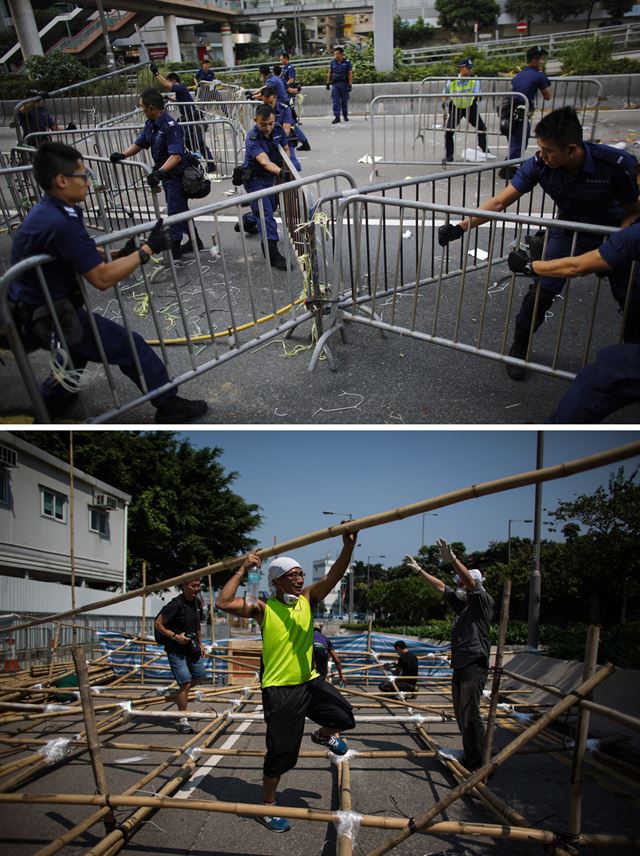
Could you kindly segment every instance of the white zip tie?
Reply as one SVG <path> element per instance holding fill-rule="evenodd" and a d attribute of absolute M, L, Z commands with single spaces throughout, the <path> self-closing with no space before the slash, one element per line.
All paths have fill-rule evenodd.
<path fill-rule="evenodd" d="M 406 692 L 402 691 L 399 691 L 397 695 L 398 695 L 399 700 L 404 701 L 406 696 Z"/>
<path fill-rule="evenodd" d="M 124 716 L 123 715 L 124 722 L 131 718 L 132 712 L 132 701 L 127 701 L 125 702 L 120 702 L 119 705 L 122 709 Z"/>
<path fill-rule="evenodd" d="M 414 714 L 409 717 L 408 721 L 420 725 L 427 721 L 426 717 L 420 714 Z"/>
<path fill-rule="evenodd" d="M 134 764 L 147 758 L 149 756 L 146 754 L 142 754 L 113 760 L 112 763 L 121 765 Z"/>
<path fill-rule="evenodd" d="M 203 748 L 193 746 L 182 752 L 185 756 L 194 761 L 200 758 L 203 752 Z"/>
<path fill-rule="evenodd" d="M 53 703 L 44 705 L 43 710 L 44 713 L 64 712 L 69 710 L 70 705 L 64 704 L 60 704 Z"/>
<path fill-rule="evenodd" d="M 534 718 L 532 714 L 514 711 L 511 715 L 515 719 L 521 722 L 532 722 Z"/>
<path fill-rule="evenodd" d="M 32 686 L 33 691 L 34 690 L 39 690 L 43 688 L 43 684 L 41 683 L 39 683 Z"/>
<path fill-rule="evenodd" d="M 244 699 L 245 698 L 246 699 L 250 697 L 252 691 L 250 687 L 244 687 L 242 691 Z"/>
<path fill-rule="evenodd" d="M 349 749 L 345 754 L 341 755 L 337 755 L 328 749 L 327 754 L 330 761 L 334 764 L 338 765 L 345 761 L 348 761 L 358 756 L 359 752 L 353 749 Z"/>
<path fill-rule="evenodd" d="M 107 687 L 96 685 L 91 687 L 91 694 L 94 695 L 100 695 Z"/>
<path fill-rule="evenodd" d="M 167 685 L 162 687 L 156 687 L 153 694 L 160 696 L 167 696 L 174 695 L 177 690 Z"/>
<path fill-rule="evenodd" d="M 454 760 L 459 762 L 463 756 L 463 749 L 439 749 L 436 753 L 437 759 L 446 764 L 446 760 Z"/>
<path fill-rule="evenodd" d="M 343 836 L 355 842 L 355 836 L 357 835 L 362 819 L 362 815 L 354 812 L 342 811 L 337 811 L 334 823 L 337 831 L 338 837 Z"/>
<path fill-rule="evenodd" d="M 486 689 L 483 689 L 482 694 L 484 698 L 490 698 L 491 694 L 491 691 Z"/>
<path fill-rule="evenodd" d="M 499 703 L 497 706 L 498 709 L 507 713 L 513 713 L 514 711 L 514 707 L 512 704 L 506 703 Z"/>
<path fill-rule="evenodd" d="M 38 752 L 43 756 L 47 765 L 52 765 L 64 759 L 73 749 L 72 745 L 75 741 L 75 737 L 59 737 L 48 741 Z"/>
<path fill-rule="evenodd" d="M 203 692 L 198 690 L 199 691 L 195 691 L 194 696 L 194 700 L 198 703 L 202 703 L 204 700 L 204 696 Z"/>
<path fill-rule="evenodd" d="M 232 706 L 230 709 L 231 710 L 239 708 L 243 703 L 243 699 L 239 698 L 235 698 L 231 700 Z"/>

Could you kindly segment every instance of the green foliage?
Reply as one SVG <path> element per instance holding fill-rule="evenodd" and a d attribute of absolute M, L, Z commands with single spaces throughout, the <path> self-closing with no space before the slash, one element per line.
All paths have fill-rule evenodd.
<path fill-rule="evenodd" d="M 395 622 L 405 622 L 409 624 L 415 624 L 430 616 L 441 617 L 443 610 L 442 599 L 439 593 L 426 586 L 422 580 L 412 574 L 385 582 L 377 582 L 372 585 L 369 591 L 369 606 L 378 613 L 390 618 Z"/>
<path fill-rule="evenodd" d="M 564 73 L 574 75 L 629 73 L 640 72 L 640 61 L 628 58 L 612 59 L 613 47 L 613 40 L 609 37 L 599 37 L 594 39 L 584 39 L 569 43 L 560 50 L 559 55 Z"/>
<path fill-rule="evenodd" d="M 280 51 L 284 50 L 292 55 L 295 49 L 296 45 L 295 22 L 294 18 L 278 18 L 276 21 L 276 27 L 272 32 L 267 45 L 270 53 L 279 55 Z M 301 42 L 301 46 L 303 50 L 308 45 L 309 37 L 309 31 L 301 19 L 299 19 L 298 24 Z"/>
<path fill-rule="evenodd" d="M 640 622 L 632 622 L 627 624 L 614 626 L 601 632 L 598 660 L 599 663 L 611 662 L 619 668 L 640 668 Z M 545 649 L 545 653 L 554 658 L 581 661 L 584 657 L 588 625 L 575 623 L 562 628 L 558 627 L 542 626 L 540 632 L 540 640 Z"/>
<path fill-rule="evenodd" d="M 500 12 L 500 6 L 493 0 L 436 0 L 435 7 L 439 14 L 439 22 L 441 26 L 449 29 L 472 30 L 475 22 L 483 26 L 493 26 Z"/>
<path fill-rule="evenodd" d="M 36 82 L 37 86 L 45 90 L 55 90 L 87 79 L 94 75 L 77 58 L 61 51 L 54 51 L 45 56 L 33 56 L 28 58 L 25 63 L 28 75 L 31 80 Z"/>
<path fill-rule="evenodd" d="M 221 452 L 219 448 L 194 449 L 188 441 L 179 440 L 173 432 L 123 432 L 74 432 L 74 463 L 79 469 L 132 495 L 129 517 L 128 543 L 130 572 L 140 573 L 142 560 L 148 560 L 148 582 L 160 581 L 187 571 L 246 551 L 256 543 L 248 535 L 260 524 L 259 507 L 247 503 L 230 488 L 237 474 L 226 473 L 218 462 Z M 27 432 L 18 436 L 68 461 L 68 435 L 64 432 Z M 225 576 L 220 574 L 215 583 L 222 583 Z M 138 580 L 130 578 L 130 584 L 135 585 Z"/>
<path fill-rule="evenodd" d="M 422 17 L 419 17 L 414 24 L 410 24 L 396 15 L 394 18 L 394 46 L 402 48 L 418 47 L 433 39 L 435 32 L 435 28 L 425 23 Z"/>

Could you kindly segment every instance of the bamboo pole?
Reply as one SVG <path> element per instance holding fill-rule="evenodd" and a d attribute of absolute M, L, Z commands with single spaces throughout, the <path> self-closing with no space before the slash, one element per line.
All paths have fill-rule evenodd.
<path fill-rule="evenodd" d="M 210 621 L 211 625 L 211 636 L 212 648 L 215 641 L 215 622 L 214 603 L 212 577 L 210 573 L 208 576 L 208 586 L 209 608 Z M 215 657 L 212 657 L 211 681 L 213 687 L 216 683 L 216 672 Z"/>
<path fill-rule="evenodd" d="M 482 764 L 483 767 L 489 762 L 492 752 L 500 684 L 501 670 L 503 658 L 503 654 L 509 618 L 509 608 L 511 585 L 511 579 L 507 578 L 504 582 L 498 638 L 495 657 L 492 686 Z"/>
<path fill-rule="evenodd" d="M 533 484 L 543 483 L 620 461 L 640 454 L 640 440 L 609 450 L 556 465 L 542 468 L 462 488 L 408 505 L 338 524 L 256 551 L 263 559 L 347 533 L 374 527 L 476 498 Z M 36 619 L 26 623 L 5 628 L 6 633 L 46 623 L 122 602 L 143 595 L 140 588 L 101 601 L 97 601 L 78 608 Z M 246 557 L 238 556 L 191 571 L 165 581 L 147 586 L 146 591 L 150 593 L 212 574 L 223 572 L 239 566 Z"/>
<path fill-rule="evenodd" d="M 69 481 L 70 485 L 69 496 L 69 548 L 70 570 L 71 574 L 70 581 L 70 587 L 72 611 L 75 612 L 76 606 L 76 594 L 75 589 L 76 585 L 75 568 L 75 513 L 74 474 L 74 454 L 73 431 L 69 431 Z M 72 639 L 74 646 L 77 642 L 77 631 L 74 625 L 72 632 Z"/>
<path fill-rule="evenodd" d="M 53 644 L 51 650 L 49 668 L 48 681 L 51 682 L 56 652 L 58 646 L 61 628 L 61 623 L 56 621 L 53 640 Z"/>
<path fill-rule="evenodd" d="M 92 765 L 96 788 L 98 793 L 105 794 L 109 792 L 103 764 L 92 697 L 89 683 L 88 674 L 83 647 L 75 646 L 72 652 L 77 675 L 84 717 L 86 738 Z M 107 834 L 115 828 L 116 822 L 114 813 L 111 811 L 104 819 L 104 823 Z"/>
<path fill-rule="evenodd" d="M 579 836 L 581 823 L 582 809 L 582 785 L 584 761 L 586 746 L 589 731 L 590 711 L 583 709 L 579 709 L 571 776 L 568 827 L 569 841 L 573 841 Z M 583 680 L 586 680 L 592 676 L 596 668 L 599 643 L 599 627 L 591 624 L 588 629 L 583 670 Z"/>
<path fill-rule="evenodd" d="M 146 600 L 147 596 L 146 591 L 147 569 L 147 564 L 146 560 L 142 560 L 142 587 L 144 591 L 142 596 L 141 625 L 141 630 L 140 634 L 141 640 L 144 640 L 146 633 Z M 141 683 L 145 684 L 145 646 L 143 643 L 140 650 L 141 666 Z"/>
<path fill-rule="evenodd" d="M 395 836 L 391 837 L 369 853 L 368 856 L 382 856 L 416 832 L 424 830 L 436 816 L 492 773 L 512 755 L 541 732 L 552 722 L 572 707 L 580 699 L 589 693 L 613 673 L 614 667 L 608 663 L 588 680 L 576 688 L 496 755 L 492 759 L 489 763 L 473 773 L 463 782 L 441 799 L 427 811 L 412 820 L 410 828 Z"/>
<path fill-rule="evenodd" d="M 352 805 L 351 782 L 350 768 L 348 760 L 343 760 L 337 765 L 340 772 L 340 809 L 344 812 L 352 812 Z M 351 835 L 338 832 L 337 856 L 352 856 L 353 850 L 353 840 Z"/>

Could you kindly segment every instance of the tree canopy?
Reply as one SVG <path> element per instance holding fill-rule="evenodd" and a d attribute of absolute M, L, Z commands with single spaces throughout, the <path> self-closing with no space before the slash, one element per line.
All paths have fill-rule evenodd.
<path fill-rule="evenodd" d="M 238 473 L 226 472 L 218 460 L 222 451 L 219 447 L 196 449 L 186 440 L 178 439 L 174 432 L 74 432 L 74 465 L 79 469 L 132 495 L 129 513 L 128 554 L 129 586 L 139 584 L 143 559 L 148 563 L 147 576 L 148 582 L 157 582 L 204 565 L 246 552 L 257 543 L 249 535 L 261 522 L 259 506 L 248 503 L 231 488 Z M 16 432 L 16 435 L 63 460 L 69 461 L 69 432 Z M 226 575 L 219 575 L 215 583 L 222 583 Z"/>
<path fill-rule="evenodd" d="M 435 0 L 435 8 L 439 15 L 439 22 L 441 26 L 450 29 L 471 30 L 475 22 L 482 26 L 494 26 L 500 11 L 500 6 L 493 0 Z"/>

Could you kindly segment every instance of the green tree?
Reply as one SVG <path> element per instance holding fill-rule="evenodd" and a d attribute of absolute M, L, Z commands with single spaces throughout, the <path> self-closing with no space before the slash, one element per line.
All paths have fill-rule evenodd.
<path fill-rule="evenodd" d="M 139 583 L 142 560 L 148 561 L 148 582 L 160 581 L 204 565 L 245 552 L 257 543 L 248 535 L 262 522 L 258 506 L 248 503 L 230 489 L 238 473 L 226 473 L 218 460 L 222 450 L 216 447 L 196 449 L 187 441 L 178 439 L 174 432 L 74 432 L 74 463 L 77 468 L 132 495 L 129 513 L 128 548 L 129 584 L 134 586 Z M 18 432 L 17 436 L 68 462 L 69 456 L 69 437 L 67 432 Z M 215 577 L 215 584 L 221 584 L 228 574 Z"/>
<path fill-rule="evenodd" d="M 476 21 L 483 26 L 493 26 L 500 12 L 500 6 L 493 0 L 436 0 L 435 7 L 439 15 L 439 22 L 441 26 L 450 29 L 471 30 Z"/>
<path fill-rule="evenodd" d="M 291 54 L 294 52 L 296 45 L 295 22 L 294 18 L 278 18 L 276 21 L 276 27 L 271 34 L 267 45 L 270 53 L 275 54 L 279 54 L 282 49 Z M 300 19 L 298 24 L 301 42 L 300 46 L 303 51 L 308 47 L 309 37 L 309 32 L 307 28 Z"/>
<path fill-rule="evenodd" d="M 394 18 L 394 46 L 403 48 L 421 45 L 433 38 L 434 32 L 434 28 L 424 22 L 423 18 L 419 16 L 414 25 L 396 15 Z"/>
<path fill-rule="evenodd" d="M 636 479 L 640 466 L 627 476 L 622 467 L 609 476 L 607 488 L 600 486 L 590 495 L 582 494 L 572 501 L 561 501 L 556 509 L 548 512 L 551 518 L 559 523 L 568 523 L 562 528 L 567 542 L 567 558 L 571 559 L 574 573 L 582 587 L 586 587 L 591 597 L 591 620 L 601 621 L 602 600 L 611 592 L 620 602 L 620 623 L 626 623 L 629 597 L 640 593 L 638 547 L 640 543 L 640 486 Z"/>
<path fill-rule="evenodd" d="M 406 624 L 415 625 L 424 623 L 430 619 L 443 617 L 445 610 L 441 595 L 425 584 L 423 580 L 413 574 L 384 582 L 378 582 L 372 585 L 370 591 L 370 605 L 381 619 L 392 619 L 395 624 Z"/>
<path fill-rule="evenodd" d="M 53 51 L 45 56 L 30 56 L 25 63 L 29 78 L 45 91 L 55 90 L 88 79 L 90 72 L 76 57 L 61 51 Z"/>

